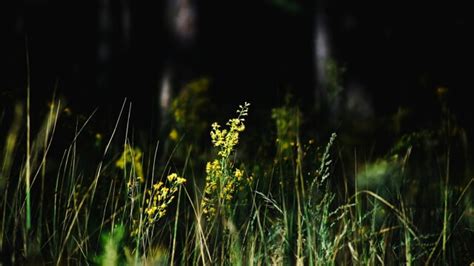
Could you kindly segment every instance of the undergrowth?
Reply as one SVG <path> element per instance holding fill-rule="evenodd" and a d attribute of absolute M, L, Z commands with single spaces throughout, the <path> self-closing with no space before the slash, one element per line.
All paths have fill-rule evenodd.
<path fill-rule="evenodd" d="M 67 110 L 58 99 L 53 98 L 41 124 L 30 124 L 30 119 L 40 120 L 19 103 L 4 110 L 11 120 L 2 120 L 2 135 L 0 181 L 0 239 L 1 263 L 9 264 L 136 265 L 199 264 L 264 265 L 408 264 L 460 264 L 473 262 L 472 244 L 474 224 L 472 179 L 469 175 L 468 163 L 463 164 L 458 161 L 467 148 L 462 129 L 450 123 L 452 117 L 446 115 L 440 128 L 402 134 L 386 154 L 375 158 L 358 156 L 356 148 L 349 153 L 337 133 L 317 135 L 304 127 L 306 118 L 299 108 L 288 103 L 272 110 L 270 118 L 275 125 L 261 138 L 274 143 L 257 150 L 258 154 L 244 154 L 248 124 L 245 118 L 252 115 L 250 104 L 244 103 L 223 127 L 218 122 L 210 123 L 196 114 L 204 106 L 208 81 L 204 79 L 190 84 L 173 103 L 164 139 L 155 141 L 155 145 L 140 145 L 130 124 L 131 105 L 124 101 L 111 132 L 93 132 L 94 113 L 83 119 L 78 119 L 71 132 L 60 122 Z"/>

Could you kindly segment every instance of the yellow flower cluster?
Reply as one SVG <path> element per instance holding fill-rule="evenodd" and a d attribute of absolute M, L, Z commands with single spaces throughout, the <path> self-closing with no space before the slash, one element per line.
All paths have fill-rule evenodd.
<path fill-rule="evenodd" d="M 179 186 L 185 183 L 186 179 L 178 176 L 175 172 L 167 176 L 168 185 L 166 185 L 161 181 L 154 184 L 151 189 L 146 191 L 147 195 L 146 201 L 147 207 L 145 210 L 145 216 L 147 217 L 147 221 L 150 225 L 155 222 L 161 218 L 166 215 L 166 211 L 168 206 L 173 200 L 175 196 L 174 195 L 178 190 Z"/>
<path fill-rule="evenodd" d="M 132 171 L 133 175 L 132 176 L 133 178 L 139 180 L 142 184 L 144 181 L 143 169 L 142 160 L 142 156 L 143 154 L 139 147 L 133 148 L 130 144 L 126 144 L 123 152 L 120 158 L 116 162 L 116 167 L 123 170 Z"/>
<path fill-rule="evenodd" d="M 204 196 L 202 200 L 201 205 L 203 209 L 204 214 L 206 214 L 208 218 L 215 215 L 216 211 L 217 199 L 213 195 L 217 193 L 219 184 L 222 176 L 223 176 L 222 169 L 218 160 L 214 160 L 212 163 L 208 162 L 206 166 L 206 185 L 204 191 Z"/>
<path fill-rule="evenodd" d="M 194 106 L 196 102 L 200 103 L 204 100 L 200 100 L 207 91 L 209 87 L 209 79 L 203 78 L 191 82 L 185 85 L 178 97 L 175 98 L 172 103 L 173 117 L 177 123 L 191 122 L 187 120 L 194 120 L 195 108 L 201 105 Z"/>
<path fill-rule="evenodd" d="M 222 203 L 222 207 L 228 206 L 228 204 L 234 197 L 236 191 L 243 188 L 243 179 L 244 171 L 238 168 L 232 173 L 228 175 L 217 159 L 212 162 L 208 162 L 206 166 L 206 185 L 204 191 L 204 195 L 202 203 L 203 212 L 206 216 L 209 219 L 215 216 L 218 205 Z"/>
<path fill-rule="evenodd" d="M 248 108 L 250 105 L 249 103 L 245 103 L 242 107 L 242 105 L 239 106 L 239 111 L 237 109 L 238 117 L 229 120 L 226 125 L 230 128 L 221 130 L 221 126 L 216 122 L 212 124 L 212 129 L 210 133 L 212 142 L 215 147 L 219 149 L 218 154 L 220 156 L 223 158 L 227 158 L 234 149 L 234 148 L 238 143 L 239 137 L 239 133 L 245 130 L 244 117 L 248 115 Z"/>
<path fill-rule="evenodd" d="M 283 106 L 283 107 L 272 109 L 272 118 L 275 122 L 277 132 L 277 136 L 276 143 L 279 155 L 285 158 L 291 156 L 296 144 L 295 142 L 297 138 L 299 128 L 299 124 L 301 120 L 301 114 L 297 108 L 292 108 L 287 106 Z"/>
<path fill-rule="evenodd" d="M 169 138 L 173 141 L 177 141 L 179 137 L 179 134 L 177 130 L 176 129 L 172 129 L 169 134 Z"/>
<path fill-rule="evenodd" d="M 194 80 L 184 85 L 180 92 L 172 101 L 170 111 L 173 126 L 168 135 L 170 141 L 175 142 L 180 141 L 180 137 L 186 134 L 188 140 L 197 140 L 201 138 L 208 124 L 201 118 L 207 116 L 204 110 L 208 110 L 210 105 L 207 93 L 210 83 L 209 79 L 205 78 L 200 79 Z"/>
<path fill-rule="evenodd" d="M 243 182 L 244 171 L 234 167 L 229 158 L 239 140 L 239 133 L 245 130 L 244 118 L 248 113 L 248 108 L 250 104 L 246 103 L 243 106 L 239 106 L 238 117 L 231 119 L 227 122 L 228 129 L 221 129 L 220 125 L 216 123 L 212 124 L 211 136 L 211 140 L 213 144 L 218 150 L 219 159 L 207 163 L 206 168 L 206 184 L 204 190 L 204 195 L 201 204 L 203 212 L 208 220 L 216 215 L 218 209 L 229 210 L 231 202 L 235 196 L 235 192 L 239 189 L 243 188 Z"/>

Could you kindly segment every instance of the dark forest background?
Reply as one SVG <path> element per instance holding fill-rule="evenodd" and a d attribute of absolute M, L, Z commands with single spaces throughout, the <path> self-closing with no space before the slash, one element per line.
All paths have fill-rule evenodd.
<path fill-rule="evenodd" d="M 24 97 L 27 79 L 26 56 L 28 50 L 30 68 L 32 97 L 39 103 L 48 100 L 55 89 L 66 97 L 70 106 L 85 113 L 98 106 L 106 110 L 109 106 L 120 105 L 125 96 L 132 101 L 136 112 L 149 114 L 157 104 L 160 81 L 166 69 L 171 65 L 175 71 L 174 79 L 177 87 L 197 77 L 206 76 L 212 79 L 211 91 L 216 103 L 232 106 L 244 100 L 252 102 L 259 106 L 273 106 L 289 91 L 307 105 L 312 105 L 315 87 L 314 44 L 314 21 L 321 1 L 196 1 L 194 6 L 197 14 L 195 38 L 191 44 L 183 45 L 174 38 L 167 22 L 167 1 L 12 1 L 2 7 L 3 15 L 1 56 L 4 76 L 0 80 L 1 99 L 6 102 Z M 322 6 L 328 19 L 327 27 L 330 35 L 333 55 L 339 64 L 345 68 L 344 82 L 357 84 L 368 91 L 376 114 L 394 113 L 400 105 L 415 108 L 417 113 L 429 115 L 437 87 L 448 88 L 451 105 L 464 125 L 469 125 L 470 98 L 466 96 L 471 86 L 470 76 L 472 60 L 471 19 L 466 4 L 454 2 L 435 3 L 431 2 L 404 3 L 399 1 L 354 3 L 343 1 L 329 1 Z"/>

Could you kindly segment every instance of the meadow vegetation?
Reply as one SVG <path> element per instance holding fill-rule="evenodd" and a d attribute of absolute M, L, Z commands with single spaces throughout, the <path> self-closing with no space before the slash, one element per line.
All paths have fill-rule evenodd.
<path fill-rule="evenodd" d="M 289 98 L 270 112 L 260 112 L 257 120 L 258 103 L 242 103 L 235 113 L 224 113 L 210 120 L 211 102 L 207 94 L 209 80 L 205 78 L 188 83 L 173 101 L 158 135 L 142 138 L 130 119 L 133 108 L 130 102 L 124 101 L 110 130 L 106 132 L 95 131 L 94 112 L 87 116 L 75 114 L 56 97 L 41 112 L 33 113 L 29 111 L 30 100 L 2 108 L 0 150 L 0 264 L 113 265 L 344 265 L 450 264 L 466 265 L 474 261 L 474 200 L 473 179 L 466 134 L 440 98 L 440 116 L 434 126 L 410 131 L 400 130 L 401 117 L 383 118 L 389 144 L 381 151 L 371 152 L 370 141 L 356 142 L 348 128 L 341 127 L 335 132 L 322 124 L 314 126 L 315 115 L 301 109 Z"/>

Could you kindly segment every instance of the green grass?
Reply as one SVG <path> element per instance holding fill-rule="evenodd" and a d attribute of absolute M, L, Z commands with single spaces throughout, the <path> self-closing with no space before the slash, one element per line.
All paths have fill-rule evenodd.
<path fill-rule="evenodd" d="M 124 100 L 110 132 L 95 132 L 94 112 L 88 116 L 68 116 L 60 100 L 53 98 L 49 110 L 32 114 L 28 97 L 26 107 L 21 103 L 5 108 L 6 114 L 11 114 L 11 121 L 7 124 L 2 120 L 1 166 L 0 177 L 0 239 L 1 263 L 7 264 L 138 265 L 198 264 L 207 265 L 288 265 L 463 264 L 471 263 L 474 259 L 471 244 L 474 239 L 473 194 L 469 163 L 462 163 L 462 151 L 468 148 L 459 141 L 460 129 L 445 121 L 452 128 L 443 126 L 398 136 L 387 152 L 375 156 L 350 143 L 347 132 L 330 133 L 307 127 L 310 116 L 305 116 L 298 107 L 288 104 L 272 109 L 271 116 L 262 118 L 271 127 L 260 129 L 246 117 L 252 118 L 254 106 L 242 105 L 237 117 L 222 126 L 214 125 L 198 113 L 207 111 L 193 105 L 205 103 L 206 79 L 191 84 L 183 94 L 175 99 L 162 139 L 141 139 L 130 121 L 131 104 Z"/>

